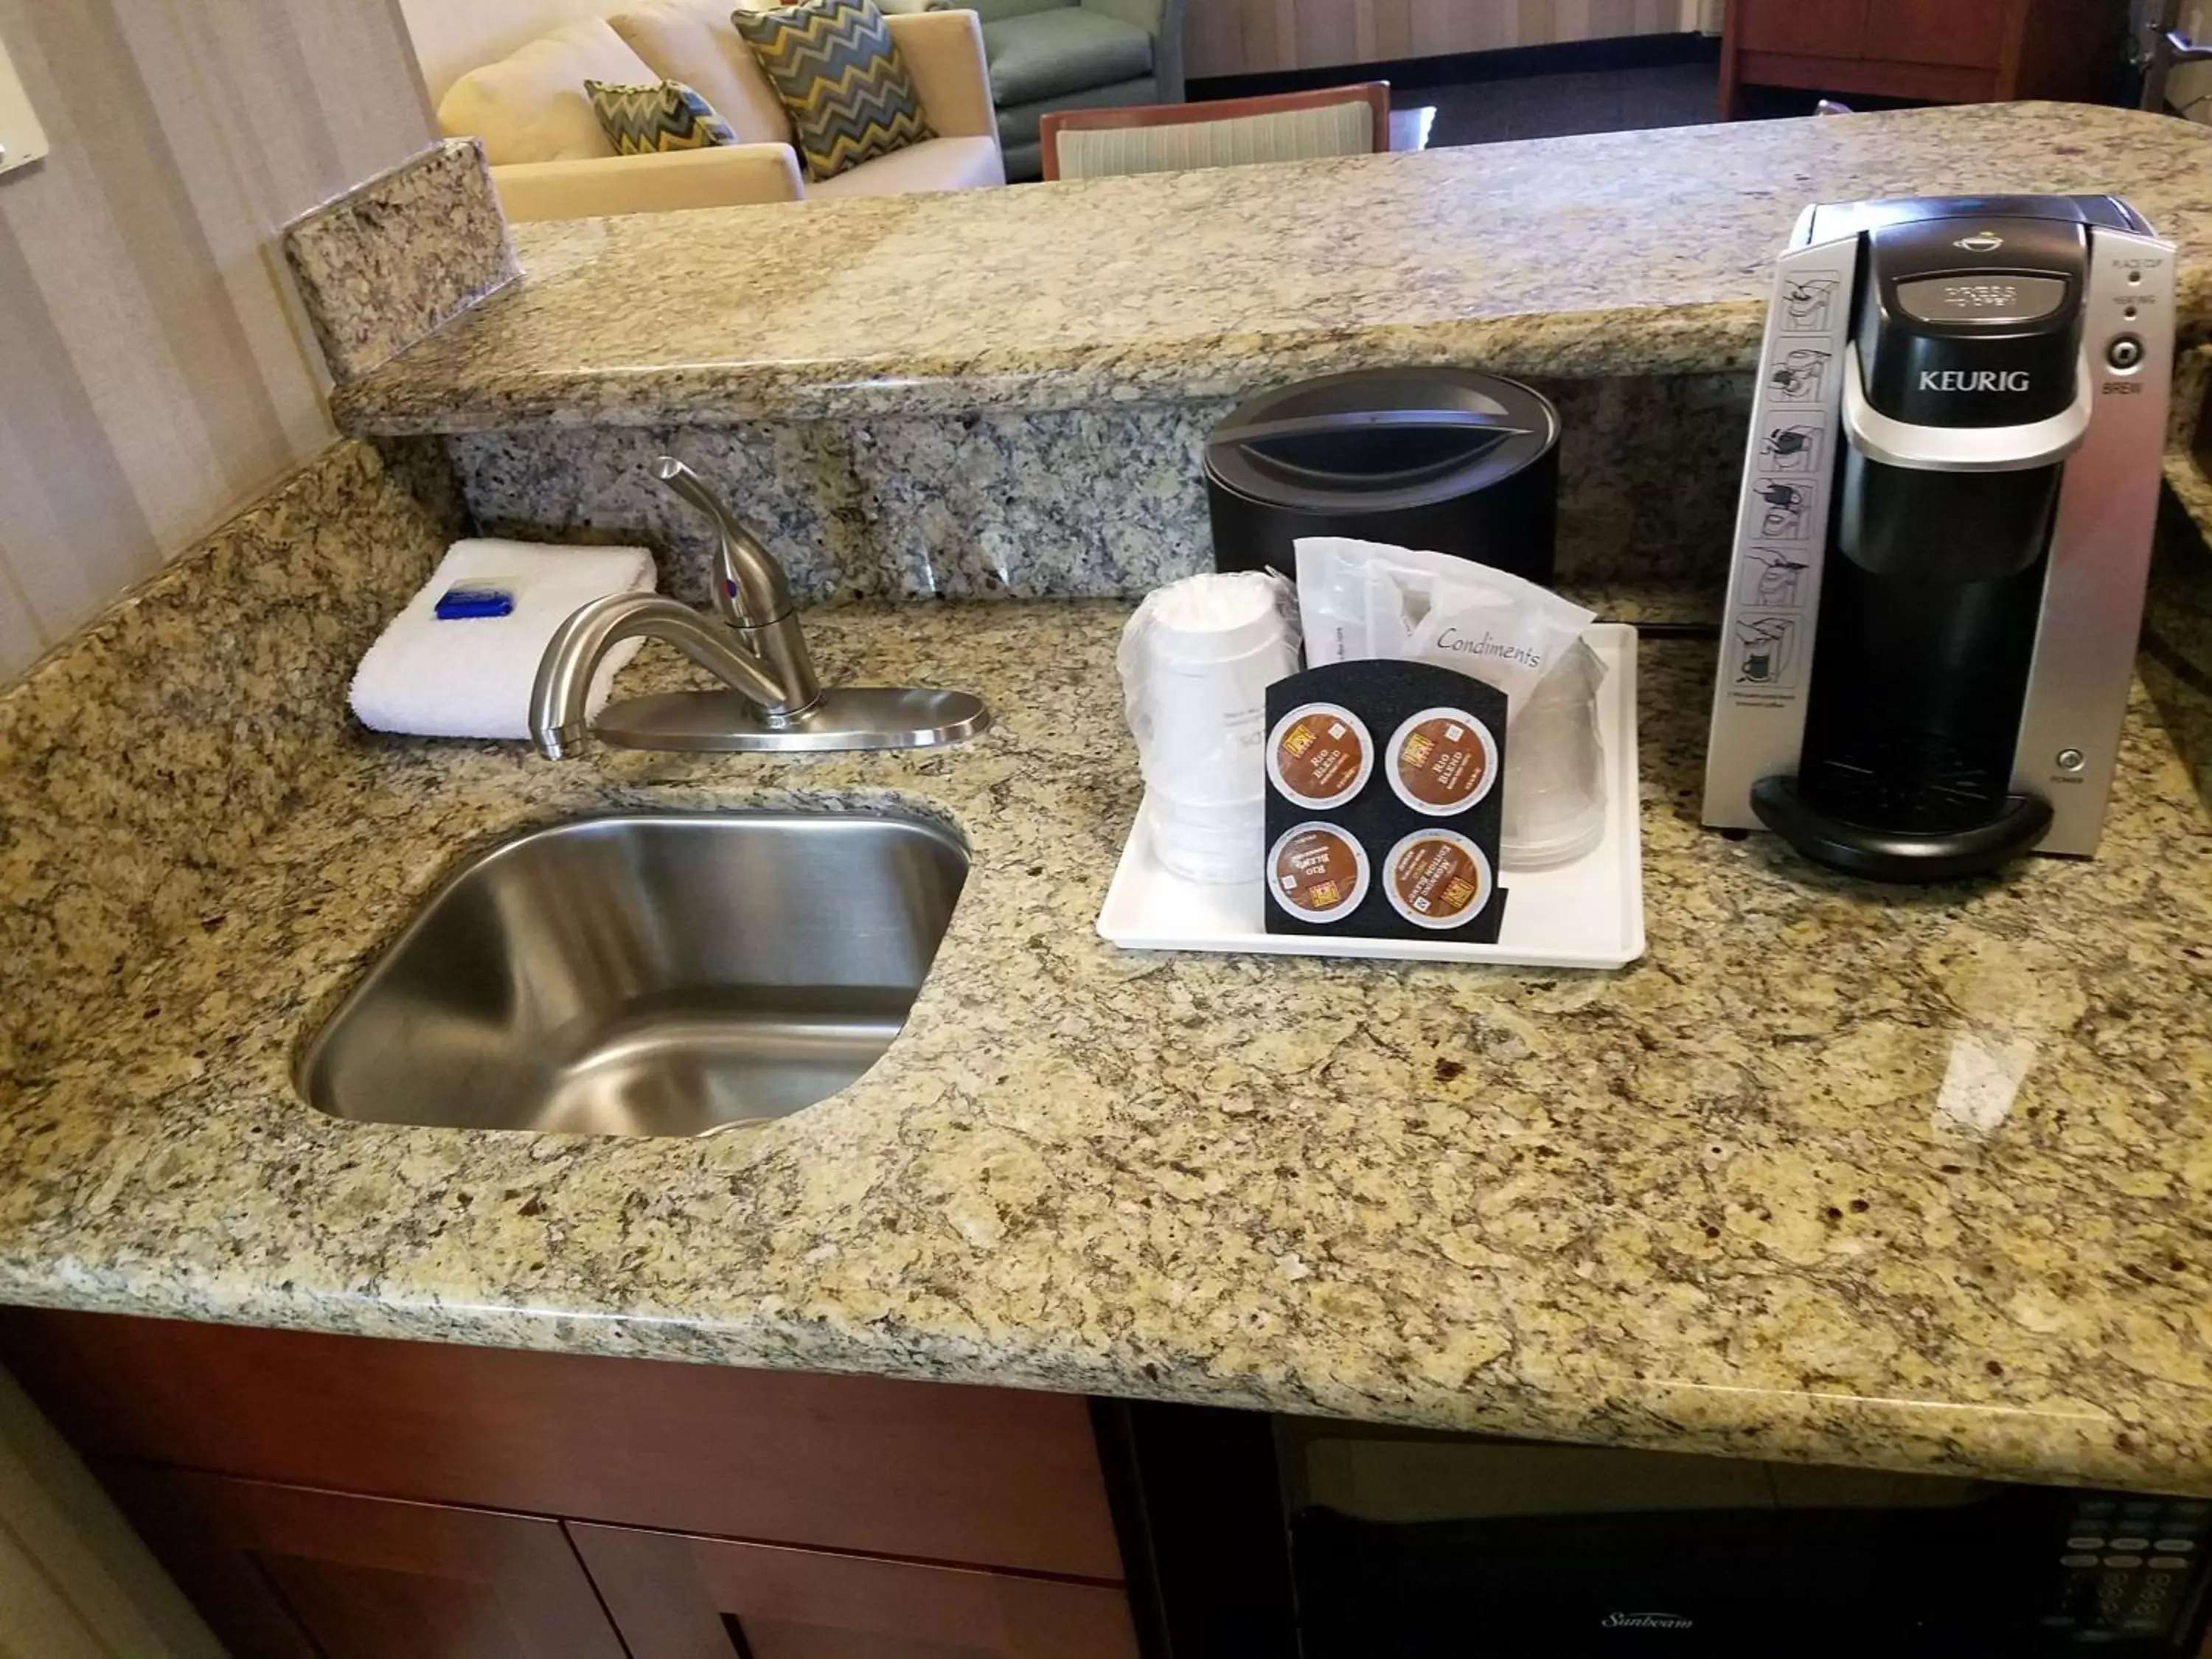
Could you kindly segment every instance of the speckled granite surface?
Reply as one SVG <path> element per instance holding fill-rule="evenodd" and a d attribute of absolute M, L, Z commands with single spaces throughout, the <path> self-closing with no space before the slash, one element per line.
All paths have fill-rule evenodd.
<path fill-rule="evenodd" d="M 1091 926 L 1137 800 L 1110 662 L 1122 606 L 1066 602 L 828 611 L 811 623 L 827 677 L 956 684 L 988 696 L 1000 724 L 972 746 L 929 756 L 701 760 L 616 753 L 550 765 L 510 747 L 361 739 L 232 878 L 220 916 L 79 1018 L 67 1048 L 0 1099 L 0 1299 L 299 1328 L 1182 1398 L 1575 1439 L 2212 1492 L 2212 826 L 2139 699 L 2105 857 L 2090 865 L 2033 862 L 1996 884 L 1889 897 L 1695 825 L 1707 648 L 1650 643 L 1642 665 L 1649 957 L 1617 975 L 1124 954 Z M 296 1046 L 455 861 L 515 830 L 596 811 L 767 803 L 944 814 L 969 838 L 975 865 L 933 976 L 891 1054 L 854 1088 L 789 1120 L 701 1141 L 545 1139 L 338 1123 L 299 1104 L 287 1075 Z M 680 672 L 648 650 L 633 684 Z"/>
<path fill-rule="evenodd" d="M 1755 356 L 1771 258 L 1808 202 L 1931 191 L 2121 190 L 2182 248 L 2179 313 L 2192 333 L 2212 320 L 2212 129 L 2137 112 L 2023 103 L 1631 133 L 994 191 L 766 206 L 525 227 L 518 234 L 527 279 L 338 396 L 341 425 L 357 433 L 504 428 L 1085 408 L 1108 403 L 1219 398 L 1321 372 L 1388 362 L 1475 362 L 1505 374 L 1575 379 L 1748 369 Z"/>
<path fill-rule="evenodd" d="M 509 534 L 657 541 L 680 552 L 676 591 L 703 592 L 702 527 L 644 482 L 644 463 L 662 448 L 680 452 L 739 505 L 811 598 L 1127 596 L 1206 563 L 1211 545 L 1200 465 L 1203 438 L 1238 394 L 1302 374 L 1381 362 L 1464 362 L 1534 379 L 1562 409 L 1559 570 L 1577 581 L 1714 577 L 1726 560 L 1770 259 L 1808 200 L 1930 189 L 2124 187 L 2197 259 L 2212 250 L 2212 134 L 2189 124 L 2069 106 L 2006 106 L 1591 138 L 991 192 L 521 228 L 530 278 L 337 399 L 341 419 L 358 429 L 447 431 L 477 518 Z M 2185 271 L 2185 315 L 2212 320 L 2212 283 Z"/>
<path fill-rule="evenodd" d="M 0 696 L 0 1086 L 62 1051 L 82 1020 L 151 953 L 217 920 L 264 838 L 289 821 L 356 750 L 343 696 L 356 660 L 465 522 L 459 494 L 434 442 L 341 446 L 151 577 Z"/>
<path fill-rule="evenodd" d="M 2161 508 L 2160 537 L 2148 600 L 2139 666 L 2144 684 L 2209 812 L 2212 811 L 2212 552 L 2205 538 L 2212 533 L 2212 495 L 2191 457 L 2181 456 L 2194 482 L 2194 490 L 2177 487 Z M 2175 457 L 2169 455 L 2168 471 L 2172 479 Z"/>
<path fill-rule="evenodd" d="M 1224 398 L 1074 410 L 702 426 L 565 428 L 458 434 L 448 441 L 476 516 L 500 533 L 550 539 L 648 540 L 677 554 L 672 590 L 702 599 L 711 547 L 704 522 L 650 481 L 649 463 L 663 450 L 680 453 L 744 514 L 809 598 L 1137 596 L 1164 580 L 1211 566 L 1212 540 L 1202 472 L 1205 437 L 1233 405 Z M 1724 582 L 1750 405 L 1749 374 L 1538 382 L 1559 407 L 1562 425 L 1557 564 L 1565 579 L 1604 582 L 1695 578 Z"/>
<path fill-rule="evenodd" d="M 2212 485 L 2196 452 L 2208 388 L 2212 388 L 2212 345 L 2178 353 L 2169 411 L 2167 444 L 2163 471 L 2169 489 L 2203 537 L 2212 538 Z"/>
<path fill-rule="evenodd" d="M 2185 448 L 2169 449 L 2164 462 L 2164 480 L 2178 501 L 2203 534 L 2212 538 L 2212 479 L 2209 479 L 2196 455 Z"/>
<path fill-rule="evenodd" d="M 479 141 L 449 138 L 297 220 L 284 232 L 283 247 L 328 367 L 340 382 L 355 380 L 428 337 L 520 275 Z"/>

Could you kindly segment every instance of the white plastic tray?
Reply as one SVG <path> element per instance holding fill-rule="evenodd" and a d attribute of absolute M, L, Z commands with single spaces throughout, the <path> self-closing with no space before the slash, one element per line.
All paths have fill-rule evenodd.
<path fill-rule="evenodd" d="M 1153 855 L 1146 810 L 1141 806 L 1097 923 L 1103 938 L 1127 949 L 1279 954 L 1585 968 L 1619 968 L 1643 955 L 1644 948 L 1637 733 L 1636 632 L 1632 626 L 1595 625 L 1583 635 L 1607 670 L 1599 702 L 1599 724 L 1607 769 L 1607 808 L 1604 836 L 1589 853 L 1568 863 L 1543 871 L 1503 870 L 1499 880 L 1510 896 L 1498 942 L 1490 945 L 1267 933 L 1264 927 L 1265 896 L 1258 875 L 1247 884 L 1212 884 L 1189 882 L 1166 872 Z"/>

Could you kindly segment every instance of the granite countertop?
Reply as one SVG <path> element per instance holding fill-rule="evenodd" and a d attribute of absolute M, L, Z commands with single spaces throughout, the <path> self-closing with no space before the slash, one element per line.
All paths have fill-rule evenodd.
<path fill-rule="evenodd" d="M 2033 102 L 1680 129 L 996 190 L 766 206 L 518 227 L 526 279 L 337 396 L 340 426 L 356 434 L 1086 407 L 1112 401 L 1231 395 L 1312 374 L 1386 363 L 1478 362 L 1497 373 L 1573 378 L 1750 368 L 1755 357 L 1773 257 L 1808 203 L 1927 192 L 2121 191 L 2181 248 L 2179 319 L 2186 338 L 2212 325 L 2212 128 L 2136 112 Z"/>
<path fill-rule="evenodd" d="M 2212 831 L 2166 733 L 2137 696 L 2104 854 L 2092 864 L 2031 861 L 1996 884 L 1887 896 L 1695 823 L 1711 647 L 1649 641 L 1641 668 L 1649 956 L 1617 975 L 1122 953 L 1091 926 L 1138 798 L 1111 667 L 1121 606 L 1058 603 L 822 611 L 809 620 L 827 676 L 962 685 L 989 697 L 1000 724 L 973 745 L 929 755 L 703 760 L 611 751 L 552 765 L 510 746 L 368 741 L 305 798 L 224 907 L 96 1017 L 0 1125 L 0 1300 L 375 1334 L 1175 1398 L 1589 1441 L 2212 1493 Z M 456 861 L 520 829 L 608 809 L 802 803 L 949 817 L 971 841 L 975 867 L 932 977 L 890 1054 L 856 1086 L 794 1117 L 698 1140 L 544 1137 L 340 1123 L 301 1105 L 287 1075 L 298 1045 Z"/>

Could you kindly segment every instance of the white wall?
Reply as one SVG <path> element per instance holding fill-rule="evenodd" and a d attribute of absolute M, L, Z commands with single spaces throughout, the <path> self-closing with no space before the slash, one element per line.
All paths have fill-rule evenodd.
<path fill-rule="evenodd" d="M 53 147 L 43 162 L 0 178 L 0 683 L 331 441 L 321 368 L 276 250 L 276 232 L 297 214 L 417 151 L 434 136 L 427 102 L 395 0 L 0 0 L 0 33 Z M 480 0 L 441 0 L 458 10 Z"/>

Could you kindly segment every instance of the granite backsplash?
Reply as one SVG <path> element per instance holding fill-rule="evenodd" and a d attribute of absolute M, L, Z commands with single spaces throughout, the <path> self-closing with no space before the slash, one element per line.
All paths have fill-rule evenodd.
<path fill-rule="evenodd" d="M 228 897 L 269 835 L 285 827 L 301 801 L 361 753 L 344 695 L 357 659 L 467 522 L 459 495 L 434 441 L 338 444 L 129 593 L 0 695 L 0 1093 L 64 1048 L 82 1013 L 181 936 L 222 928 Z"/>
<path fill-rule="evenodd" d="M 538 539 L 646 541 L 667 553 L 666 586 L 686 599 L 702 599 L 713 538 L 706 522 L 651 481 L 651 459 L 672 451 L 697 468 L 785 563 L 803 598 L 1130 597 L 1208 565 L 1212 551 L 1201 459 L 1206 434 L 1232 407 L 1219 399 L 1070 410 L 653 428 L 578 426 L 458 434 L 447 441 L 474 514 L 489 532 Z M 1561 580 L 1583 585 L 1723 579 L 1749 410 L 1748 373 L 1542 382 L 1560 410 L 1563 430 L 1558 562 Z"/>

